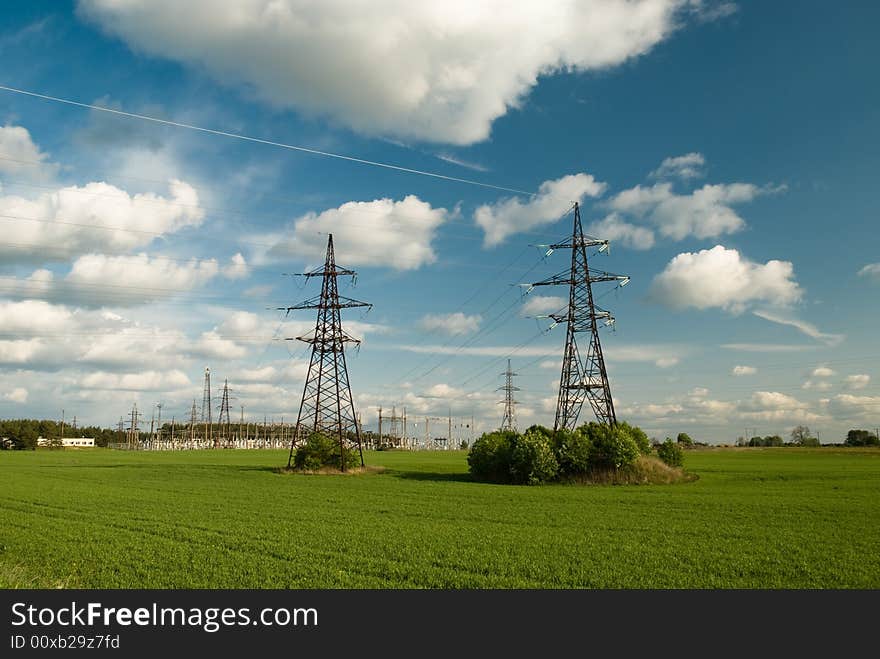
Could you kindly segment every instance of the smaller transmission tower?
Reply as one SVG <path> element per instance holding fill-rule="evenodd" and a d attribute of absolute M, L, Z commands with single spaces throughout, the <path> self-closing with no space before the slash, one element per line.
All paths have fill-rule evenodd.
<path fill-rule="evenodd" d="M 130 425 L 128 429 L 128 445 L 129 449 L 136 449 L 139 442 L 139 422 L 141 415 L 138 411 L 136 401 L 133 405 L 130 415 Z"/>
<path fill-rule="evenodd" d="M 513 385 L 513 378 L 518 374 L 511 371 L 511 360 L 508 358 L 508 366 L 506 371 L 502 374 L 505 378 L 505 385 L 497 390 L 505 391 L 505 400 L 498 404 L 504 404 L 504 414 L 501 425 L 501 430 L 512 431 L 516 431 L 515 410 L 515 405 L 518 401 L 514 400 L 514 392 L 521 390 Z"/>
<path fill-rule="evenodd" d="M 198 419 L 197 414 L 197 408 L 196 399 L 193 399 L 190 416 L 190 447 L 193 448 L 195 447 L 195 430 Z"/>
<path fill-rule="evenodd" d="M 205 426 L 205 431 L 204 438 L 206 442 L 211 443 L 212 433 L 212 407 L 211 390 L 210 369 L 206 367 L 203 392 L 203 400 L 201 414 L 201 420 Z"/>
<path fill-rule="evenodd" d="M 338 294 L 338 276 L 356 276 L 354 271 L 336 265 L 332 233 L 329 234 L 324 266 L 301 275 L 307 278 L 322 277 L 322 287 L 320 295 L 297 305 L 279 309 L 288 312 L 303 309 L 318 309 L 314 333 L 296 339 L 312 345 L 309 369 L 303 389 L 300 408 L 290 447 L 288 467 L 291 465 L 296 444 L 309 432 L 322 431 L 337 439 L 342 457 L 341 466 L 345 470 L 345 453 L 356 447 L 363 467 L 363 454 L 360 427 L 357 421 L 345 357 L 344 348 L 346 343 L 361 343 L 342 330 L 341 309 L 373 306 Z"/>
<path fill-rule="evenodd" d="M 225 379 L 224 384 L 218 420 L 219 430 L 219 436 L 215 442 L 215 449 L 221 441 L 225 445 L 231 442 L 229 400 L 228 379 Z"/>

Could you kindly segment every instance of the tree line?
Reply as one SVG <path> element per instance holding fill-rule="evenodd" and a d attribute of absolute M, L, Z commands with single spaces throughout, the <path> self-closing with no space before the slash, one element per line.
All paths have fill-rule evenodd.
<path fill-rule="evenodd" d="M 54 420 L 20 419 L 0 420 L 0 449 L 32 450 L 36 448 L 38 438 L 42 437 L 54 442 L 59 445 L 62 437 L 62 423 Z M 80 426 L 75 429 L 69 424 L 64 424 L 63 437 L 87 437 L 95 439 L 95 445 L 105 447 L 109 443 L 117 441 L 117 430 L 92 426 Z"/>

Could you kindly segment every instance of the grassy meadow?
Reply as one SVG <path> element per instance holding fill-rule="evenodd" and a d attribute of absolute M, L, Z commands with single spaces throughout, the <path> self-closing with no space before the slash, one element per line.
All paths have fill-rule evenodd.
<path fill-rule="evenodd" d="M 380 473 L 353 475 L 283 475 L 273 469 L 286 463 L 286 452 L 228 450 L 154 453 L 101 450 L 0 452 L 0 587 L 75 588 L 880 588 L 880 450 L 808 448 L 699 450 L 686 453 L 686 468 L 699 476 L 697 481 L 672 485 L 587 486 L 553 485 L 535 487 L 471 483 L 464 452 L 368 452 L 367 463 L 386 468 Z"/>

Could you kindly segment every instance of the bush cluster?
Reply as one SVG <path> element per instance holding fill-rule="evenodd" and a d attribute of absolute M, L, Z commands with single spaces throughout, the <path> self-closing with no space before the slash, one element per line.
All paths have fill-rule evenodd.
<path fill-rule="evenodd" d="M 294 466 L 297 470 L 310 471 L 316 471 L 326 468 L 342 470 L 344 461 L 344 469 L 350 469 L 360 466 L 360 457 L 358 452 L 347 447 L 341 452 L 339 441 L 324 434 L 315 432 L 310 435 L 304 444 L 297 449 L 294 455 Z"/>
<path fill-rule="evenodd" d="M 474 442 L 467 457 L 470 473 L 477 479 L 498 483 L 537 484 L 588 475 L 595 470 L 619 470 L 633 466 L 640 455 L 651 453 L 651 444 L 643 431 L 624 422 L 613 426 L 591 422 L 572 431 L 562 430 L 555 432 L 541 426 L 532 426 L 522 434 L 510 431 L 496 431 L 484 434 Z"/>
<path fill-rule="evenodd" d="M 657 447 L 657 455 L 666 464 L 673 467 L 679 467 L 683 466 L 683 451 L 679 442 L 673 442 L 672 438 L 667 438 L 664 442 Z"/>

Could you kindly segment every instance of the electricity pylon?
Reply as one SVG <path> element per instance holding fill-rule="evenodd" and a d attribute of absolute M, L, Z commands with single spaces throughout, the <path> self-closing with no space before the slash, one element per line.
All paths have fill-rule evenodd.
<path fill-rule="evenodd" d="M 210 444 L 213 432 L 212 423 L 212 405 L 211 392 L 210 369 L 206 367 L 203 392 L 203 400 L 201 412 L 201 420 L 205 426 L 204 440 Z"/>
<path fill-rule="evenodd" d="M 530 286 L 569 285 L 569 300 L 566 314 L 549 314 L 555 323 L 567 323 L 567 331 L 554 426 L 554 430 L 563 429 L 572 430 L 576 427 L 579 414 L 585 399 L 589 401 L 599 423 L 615 425 L 616 419 L 608 377 L 599 336 L 599 320 L 606 326 L 613 326 L 614 319 L 610 312 L 594 305 L 592 283 L 617 281 L 621 287 L 629 283 L 629 277 L 589 269 L 586 248 L 598 246 L 600 252 L 608 249 L 609 241 L 584 236 L 580 217 L 579 204 L 575 203 L 572 235 L 570 240 L 549 246 L 548 254 L 555 249 L 572 249 L 571 269 Z M 589 334 L 585 358 L 581 357 L 577 341 L 578 334 Z"/>
<path fill-rule="evenodd" d="M 340 445 L 341 469 L 345 469 L 345 453 L 356 445 L 363 466 L 363 454 L 360 429 L 355 412 L 344 352 L 345 343 L 361 343 L 343 331 L 340 309 L 359 307 L 373 307 L 369 304 L 339 295 L 337 280 L 339 276 L 355 276 L 356 272 L 336 265 L 332 234 L 329 234 L 324 266 L 301 275 L 307 278 L 322 277 L 321 295 L 294 306 L 281 308 L 288 313 L 293 310 L 318 309 L 316 325 L 313 334 L 295 338 L 312 345 L 311 357 L 289 455 L 288 467 L 290 467 L 296 445 L 304 434 L 311 432 L 324 432 L 335 438 Z"/>
<path fill-rule="evenodd" d="M 505 400 L 500 402 L 505 405 L 504 414 L 501 425 L 501 430 L 512 431 L 516 430 L 515 412 L 514 414 L 516 401 L 514 399 L 514 392 L 521 390 L 513 385 L 513 377 L 518 374 L 511 371 L 511 360 L 508 358 L 508 366 L 506 372 L 501 374 L 505 377 L 505 385 L 497 390 L 505 391 Z"/>
<path fill-rule="evenodd" d="M 218 431 L 220 436 L 215 441 L 215 448 L 221 443 L 227 445 L 231 443 L 231 427 L 229 405 L 229 400 L 228 379 L 225 379 L 223 388 L 218 420 Z"/>

